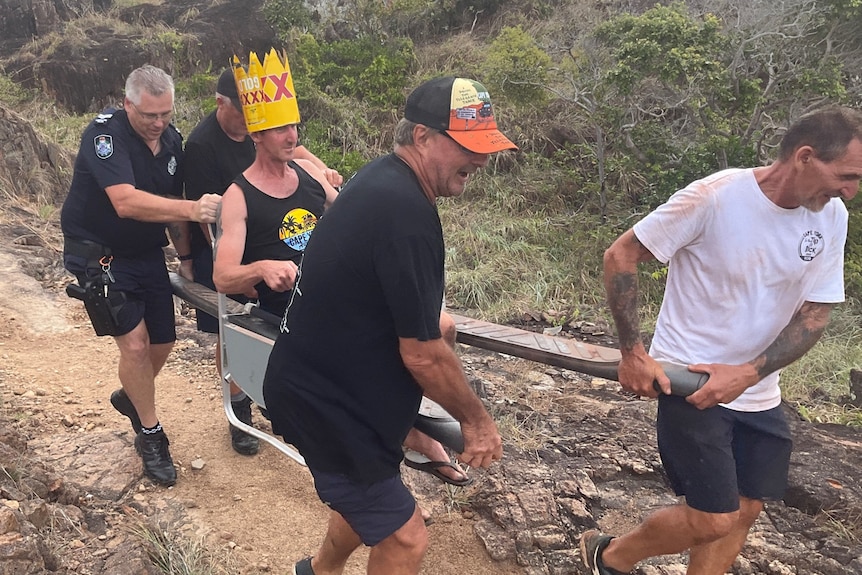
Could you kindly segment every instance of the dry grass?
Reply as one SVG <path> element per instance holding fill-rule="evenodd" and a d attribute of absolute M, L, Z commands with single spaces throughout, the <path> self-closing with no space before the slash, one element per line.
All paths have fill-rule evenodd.
<path fill-rule="evenodd" d="M 240 569 L 235 558 L 226 548 L 214 548 L 202 538 L 190 538 L 183 536 L 175 526 L 150 525 L 141 523 L 131 529 L 132 533 L 146 545 L 151 559 L 160 572 L 166 575 L 239 575 Z"/>
<path fill-rule="evenodd" d="M 858 544 L 862 543 L 862 512 L 858 509 L 853 510 L 843 509 L 835 509 L 823 511 L 816 517 L 822 525 L 832 532 L 839 538 L 852 544 Z"/>
<path fill-rule="evenodd" d="M 784 398 L 796 405 L 800 414 L 811 421 L 847 424 L 862 426 L 862 409 L 849 405 L 849 371 L 862 365 L 862 327 L 859 323 L 857 302 L 849 302 L 834 308 L 829 326 L 821 339 L 806 355 L 783 371 L 780 377 Z"/>

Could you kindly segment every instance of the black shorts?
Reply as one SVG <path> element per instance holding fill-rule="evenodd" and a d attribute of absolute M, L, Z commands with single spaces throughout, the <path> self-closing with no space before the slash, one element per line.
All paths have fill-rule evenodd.
<path fill-rule="evenodd" d="M 114 257 L 109 267 L 115 281 L 108 289 L 125 293 L 126 301 L 121 307 L 117 316 L 118 330 L 115 335 L 124 335 L 130 332 L 143 320 L 146 325 L 151 344 L 173 343 L 176 339 L 175 322 L 172 287 L 170 283 L 165 262 L 164 252 L 160 248 L 134 258 Z M 64 267 L 77 277 L 80 283 L 85 280 L 87 259 L 64 253 Z"/>
<path fill-rule="evenodd" d="M 364 545 L 375 546 L 405 525 L 415 512 L 416 502 L 409 490 L 405 487 L 399 474 L 370 485 L 358 483 L 344 475 L 317 471 L 310 468 L 313 476 L 316 490 L 321 500 L 334 511 L 340 514 L 350 526 L 359 536 Z"/>
<path fill-rule="evenodd" d="M 757 500 L 778 499 L 783 497 L 786 487 L 792 443 L 789 429 L 780 407 L 760 412 L 739 412 L 719 406 L 700 411 L 681 397 L 661 395 L 659 399 L 657 427 L 659 451 L 672 487 L 677 495 L 684 495 L 690 507 L 708 513 L 727 513 L 739 510 L 739 496 Z"/>
<path fill-rule="evenodd" d="M 209 246 L 205 246 L 195 254 L 192 261 L 194 281 L 215 291 L 213 279 L 213 254 L 212 250 Z M 218 322 L 217 318 L 198 309 L 195 312 L 197 327 L 198 331 L 209 333 L 218 333 Z"/>

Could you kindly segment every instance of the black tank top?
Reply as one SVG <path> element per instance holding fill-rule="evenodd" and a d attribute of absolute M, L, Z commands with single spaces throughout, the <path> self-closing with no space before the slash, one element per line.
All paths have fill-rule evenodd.
<path fill-rule="evenodd" d="M 262 192 L 241 175 L 234 180 L 243 192 L 247 209 L 247 228 L 245 248 L 242 263 L 246 264 L 261 260 L 290 260 L 298 265 L 309 238 L 319 218 L 323 215 L 326 195 L 321 184 L 292 161 L 287 164 L 297 173 L 299 181 L 296 191 L 288 198 L 275 198 Z M 290 292 L 273 292 L 263 281 L 254 286 L 258 293 L 261 307 L 277 315 L 282 315 L 290 296 Z"/>

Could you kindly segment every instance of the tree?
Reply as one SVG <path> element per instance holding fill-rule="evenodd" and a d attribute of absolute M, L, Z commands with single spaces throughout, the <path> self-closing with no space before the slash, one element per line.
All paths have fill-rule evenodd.
<path fill-rule="evenodd" d="M 491 44 L 485 59 L 488 80 L 495 94 L 503 95 L 516 105 L 524 106 L 529 104 L 540 106 L 546 104 L 547 94 L 544 88 L 551 62 L 550 56 L 537 46 L 536 41 L 520 27 L 505 27 Z"/>

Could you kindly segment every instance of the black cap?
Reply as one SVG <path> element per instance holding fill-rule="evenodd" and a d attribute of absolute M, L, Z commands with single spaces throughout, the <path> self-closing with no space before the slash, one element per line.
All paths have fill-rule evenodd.
<path fill-rule="evenodd" d="M 235 101 L 239 101 L 239 97 L 232 68 L 227 68 L 221 75 L 218 80 L 216 92 Z"/>

